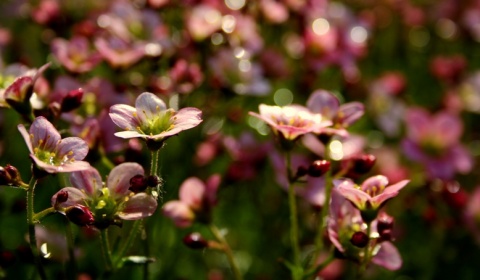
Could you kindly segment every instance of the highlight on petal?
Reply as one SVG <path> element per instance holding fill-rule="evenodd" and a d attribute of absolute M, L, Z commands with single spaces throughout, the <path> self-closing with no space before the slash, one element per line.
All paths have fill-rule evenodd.
<path fill-rule="evenodd" d="M 157 207 L 157 203 L 156 199 L 149 195 L 145 193 L 138 193 L 127 200 L 123 205 L 123 209 L 117 213 L 120 218 L 126 220 L 136 220 L 151 216 L 155 211 Z"/>
<path fill-rule="evenodd" d="M 132 162 L 126 162 L 128 163 L 123 163 L 113 168 L 110 173 L 107 180 L 107 186 L 113 194 L 120 195 L 124 195 L 130 192 L 129 190 L 130 184 L 130 179 L 136 175 L 144 175 L 144 169 L 140 164 Z"/>

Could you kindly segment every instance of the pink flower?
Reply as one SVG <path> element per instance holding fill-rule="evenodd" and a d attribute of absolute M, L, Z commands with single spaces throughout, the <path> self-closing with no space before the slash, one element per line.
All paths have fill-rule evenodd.
<path fill-rule="evenodd" d="M 136 163 L 126 162 L 115 167 L 111 170 L 104 187 L 100 174 L 95 168 L 91 167 L 86 170 L 75 172 L 70 175 L 70 180 L 72 187 L 63 188 L 52 197 L 51 202 L 52 206 L 60 212 L 66 212 L 72 207 L 79 205 L 87 207 L 91 212 L 94 218 L 93 224 L 99 228 L 105 228 L 112 224 L 119 224 L 119 219 L 126 220 L 138 220 L 152 215 L 155 211 L 157 207 L 157 201 L 153 196 L 144 192 L 134 193 L 129 190 L 130 186 L 130 179 L 137 175 L 144 175 L 144 170 L 142 166 Z"/>
<path fill-rule="evenodd" d="M 378 175 L 366 179 L 360 186 L 356 185 L 350 180 L 345 180 L 338 185 L 337 189 L 340 194 L 350 201 L 360 210 L 377 210 L 384 205 L 387 201 L 396 196 L 403 187 L 405 187 L 409 180 L 403 180 L 393 185 L 388 186 L 388 178 L 382 175 Z"/>
<path fill-rule="evenodd" d="M 346 128 L 358 120 L 364 113 L 364 106 L 359 102 L 351 102 L 341 105 L 339 99 L 331 93 L 325 90 L 315 90 L 310 96 L 307 102 L 307 107 L 311 112 L 320 114 L 333 123 L 332 128 L 324 128 L 321 130 L 315 132 L 320 133 L 322 132 L 330 134 L 337 134 L 343 136 L 348 135 Z"/>
<path fill-rule="evenodd" d="M 340 193 L 338 188 L 332 189 L 332 198 L 330 206 L 330 215 L 328 218 L 328 235 L 330 240 L 333 244 L 344 257 L 355 262 L 362 262 L 364 255 L 364 248 L 359 247 L 352 243 L 352 238 L 355 233 L 363 233 L 367 239 L 372 255 L 369 261 L 390 270 L 396 270 L 400 268 L 402 264 L 402 259 L 397 249 L 390 241 L 381 239 L 377 227 L 373 225 L 378 223 L 375 219 L 373 222 L 370 236 L 366 236 L 366 225 L 363 220 L 359 210 L 346 200 Z"/>
<path fill-rule="evenodd" d="M 89 49 L 89 43 L 87 38 L 78 36 L 73 38 L 69 41 L 61 38 L 58 38 L 52 41 L 52 52 L 62 65 L 70 71 L 76 73 L 84 73 L 90 71 L 100 62 L 102 58 L 97 52 L 94 52 Z"/>
<path fill-rule="evenodd" d="M 431 115 L 423 109 L 419 108 L 415 108 L 407 111 L 406 117 L 407 133 L 407 137 L 402 143 L 402 147 L 407 157 L 414 161 L 419 162 L 425 166 L 430 177 L 443 179 L 447 180 L 452 179 L 456 172 L 463 173 L 469 172 L 473 166 L 473 160 L 469 153 L 459 142 L 463 132 L 463 126 L 459 117 L 447 112 L 439 112 L 435 115 Z"/>
<path fill-rule="evenodd" d="M 210 177 L 205 183 L 195 177 L 191 177 L 184 181 L 180 187 L 179 196 L 179 200 L 169 201 L 163 207 L 163 214 L 173 220 L 173 221 L 177 227 L 188 227 L 196 220 L 202 222 L 209 223 L 211 211 L 216 202 L 216 194 L 220 181 L 220 176 L 216 174 Z"/>
<path fill-rule="evenodd" d="M 311 132 L 318 131 L 331 124 L 331 121 L 325 121 L 321 113 L 313 113 L 305 107 L 298 105 L 288 105 L 283 107 L 261 104 L 259 107 L 259 114 L 250 111 L 250 115 L 254 116 L 266 122 L 272 129 L 275 135 L 287 140 L 292 141 L 296 140 L 301 136 Z"/>
<path fill-rule="evenodd" d="M 30 157 L 35 163 L 37 167 L 49 173 L 70 172 L 88 169 L 90 166 L 88 162 L 82 161 L 88 153 L 88 146 L 81 138 L 75 137 L 69 137 L 62 139 L 59 132 L 55 128 L 48 120 L 43 117 L 37 117 L 32 124 L 28 132 L 22 123 L 17 126 L 26 143 L 30 152 Z"/>
<path fill-rule="evenodd" d="M 99 37 L 95 39 L 94 43 L 97 50 L 106 61 L 114 68 L 128 68 L 136 63 L 145 56 L 145 43 L 141 42 L 135 42 L 137 43 L 130 42 L 118 37 L 110 36 L 107 38 Z"/>
<path fill-rule="evenodd" d="M 136 99 L 135 107 L 123 104 L 115 105 L 110 108 L 110 116 L 112 120 L 116 125 L 125 130 L 114 134 L 117 136 L 125 139 L 137 137 L 152 141 L 161 142 L 172 136 L 177 134 L 184 130 L 192 128 L 196 126 L 202 122 L 200 109 L 190 107 L 181 109 L 177 112 L 171 108 L 167 109 L 166 104 L 158 97 L 152 93 L 144 92 Z"/>

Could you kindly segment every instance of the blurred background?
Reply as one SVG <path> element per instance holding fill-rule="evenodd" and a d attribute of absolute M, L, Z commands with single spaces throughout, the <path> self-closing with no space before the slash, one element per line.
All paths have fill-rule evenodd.
<path fill-rule="evenodd" d="M 204 180 L 217 173 L 223 176 L 213 214 L 213 222 L 224 230 L 246 279 L 289 279 L 289 272 L 280 260 L 290 256 L 287 195 L 279 178 L 284 175 L 278 169 L 278 150 L 268 127 L 247 112 L 258 112 L 258 104 L 279 105 L 304 104 L 312 92 L 321 88 L 332 92 L 344 103 L 358 100 L 365 105 L 365 115 L 349 129 L 350 136 L 326 148 L 303 140 L 295 152 L 311 160 L 320 159 L 323 149 L 329 148 L 336 163 L 361 154 L 373 154 L 377 161 L 372 170 L 357 177 L 359 183 L 370 175 L 383 174 L 393 183 L 405 179 L 412 180 L 386 207 L 386 212 L 395 218 L 394 241 L 403 259 L 403 266 L 396 272 L 373 266 L 367 275 L 369 279 L 475 279 L 480 273 L 480 179 L 477 170 L 480 150 L 480 0 L 366 0 L 360 1 L 296 0 L 107 0 L 1 0 L 0 5 L 0 92 L 27 69 L 37 69 L 51 61 L 50 66 L 35 85 L 34 106 L 37 114 L 51 117 L 58 113 L 55 108 L 70 91 L 80 88 L 84 91 L 81 107 L 69 112 L 62 112 L 55 125 L 62 135 L 80 136 L 89 143 L 90 152 L 87 159 L 105 175 L 110 171 L 102 161 L 104 157 L 116 164 L 126 161 L 139 162 L 148 170 L 151 155 L 142 142 L 113 137 L 116 128 L 106 113 L 113 104 L 133 104 L 138 94 L 147 91 L 157 94 L 172 108 L 197 107 L 204 113 L 201 125 L 168 140 L 160 155 L 160 167 L 164 185 L 163 202 L 178 199 L 178 188 L 185 179 L 194 176 Z M 144 240 L 132 247 L 132 255 L 146 255 L 157 260 L 149 266 L 150 279 L 231 279 L 228 263 L 221 252 L 189 249 L 181 240 L 191 232 L 200 232 L 207 239 L 212 237 L 206 226 L 198 222 L 187 228 L 177 228 L 172 221 L 163 216 L 159 207 L 156 214 L 146 220 Z M 0 192 L 0 265 L 3 278 L 30 279 L 35 272 L 26 237 L 25 191 L 2 186 Z M 27 148 L 16 127 L 25 121 L 13 110 L 4 107 L 0 111 L 0 166 L 10 164 L 17 167 L 27 183 L 31 174 Z M 68 265 L 64 245 L 65 219 L 60 214 L 45 218 L 37 230 L 40 240 L 48 246 L 43 252 L 49 275 L 57 279 L 67 278 Z M 79 279 L 96 279 L 102 276 L 103 265 L 98 234 L 93 228 L 74 226 Z M 305 249 L 313 244 L 323 197 L 322 189 L 298 196 L 301 247 Z M 41 181 L 36 191 L 35 212 L 50 207 L 50 197 L 61 188 L 69 185 L 67 176 L 59 174 Z M 339 259 L 321 274 L 326 279 L 350 279 L 355 275 L 356 265 Z M 131 264 L 111 276 L 116 279 L 140 278 L 144 267 Z M 115 241 L 128 234 L 131 223 L 125 222 L 122 228 L 110 227 Z M 412 112 L 421 112 L 426 125 L 420 126 Z"/>

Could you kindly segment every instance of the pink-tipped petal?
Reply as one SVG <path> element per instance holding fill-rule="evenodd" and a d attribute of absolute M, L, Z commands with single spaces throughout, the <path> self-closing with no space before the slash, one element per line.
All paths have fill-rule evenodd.
<path fill-rule="evenodd" d="M 82 190 L 90 196 L 96 194 L 97 190 L 101 189 L 103 184 L 102 179 L 97 169 L 91 167 L 88 169 L 83 171 L 73 172 L 70 176 L 70 181 L 73 186 L 78 189 Z"/>
<path fill-rule="evenodd" d="M 109 114 L 113 122 L 122 129 L 129 131 L 135 131 L 140 124 L 136 116 L 137 112 L 135 108 L 131 106 L 123 104 L 119 104 L 111 106 Z"/>
<path fill-rule="evenodd" d="M 381 247 L 377 253 L 372 259 L 372 262 L 389 270 L 398 270 L 402 265 L 402 260 L 397 248 L 390 242 L 382 242 L 380 245 Z"/>
<path fill-rule="evenodd" d="M 344 197 L 350 201 L 359 209 L 363 209 L 365 206 L 367 201 L 369 201 L 371 197 L 366 193 L 358 189 L 342 184 L 340 184 L 337 189 L 340 194 Z"/>
<path fill-rule="evenodd" d="M 125 202 L 124 207 L 121 211 L 117 213 L 120 218 L 126 220 L 136 220 L 151 216 L 155 211 L 157 207 L 157 203 L 156 199 L 149 195 L 145 193 L 139 193 L 129 198 L 129 200 Z"/>

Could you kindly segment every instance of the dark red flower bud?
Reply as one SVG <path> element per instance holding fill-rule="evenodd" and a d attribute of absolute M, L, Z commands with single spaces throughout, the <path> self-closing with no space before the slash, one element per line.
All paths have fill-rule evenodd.
<path fill-rule="evenodd" d="M 186 235 L 183 239 L 183 243 L 188 247 L 192 249 L 202 249 L 208 247 L 208 241 L 204 239 L 202 235 L 200 233 L 196 232 Z"/>
<path fill-rule="evenodd" d="M 135 193 L 142 192 L 147 188 L 148 184 L 147 180 L 145 177 L 145 176 L 139 174 L 134 176 L 130 179 L 130 186 L 129 190 Z"/>
<path fill-rule="evenodd" d="M 79 226 L 83 226 L 92 225 L 94 222 L 94 218 L 92 213 L 88 208 L 88 207 L 81 205 L 75 205 L 75 206 L 68 208 L 66 212 L 66 215 L 70 221 Z"/>
<path fill-rule="evenodd" d="M 18 186 L 25 185 L 25 184 L 22 180 L 20 173 L 17 168 L 9 164 L 8 164 L 4 167 L 0 167 L 0 184 L 5 185 L 14 186 Z"/>
<path fill-rule="evenodd" d="M 357 174 L 365 174 L 369 172 L 372 168 L 374 165 L 376 161 L 376 157 L 374 155 L 368 154 L 364 154 L 360 156 L 354 159 L 353 158 L 353 162 L 352 171 Z"/>
<path fill-rule="evenodd" d="M 149 175 L 146 179 L 147 183 L 147 186 L 150 187 L 157 187 L 160 183 L 161 181 L 159 177 L 154 175 Z"/>
<path fill-rule="evenodd" d="M 78 88 L 80 89 L 72 90 L 62 99 L 61 106 L 61 112 L 69 112 L 77 108 L 81 105 L 84 92 L 82 88 Z"/>
<path fill-rule="evenodd" d="M 297 170 L 296 175 L 297 178 L 307 175 L 309 173 L 309 169 L 307 167 L 303 166 L 299 166 Z"/>
<path fill-rule="evenodd" d="M 61 191 L 59 191 L 56 198 L 56 204 L 59 204 L 67 201 L 69 196 L 68 192 L 63 190 Z"/>
<path fill-rule="evenodd" d="M 369 240 L 369 238 L 366 233 L 362 232 L 363 231 L 358 231 L 353 234 L 350 240 L 351 243 L 355 246 L 360 248 L 364 248 L 368 244 Z"/>
<path fill-rule="evenodd" d="M 4 250 L 0 252 L 0 266 L 4 268 L 10 266 L 14 264 L 16 260 L 15 254 L 11 251 Z"/>
<path fill-rule="evenodd" d="M 379 217 L 377 220 L 377 230 L 380 235 L 385 231 L 392 230 L 393 226 L 394 220 L 393 218 L 387 215 L 379 215 Z"/>
<path fill-rule="evenodd" d="M 330 162 L 326 160 L 317 160 L 313 162 L 312 162 L 308 169 L 308 175 L 312 176 L 313 177 L 319 177 L 325 174 L 330 168 Z"/>

